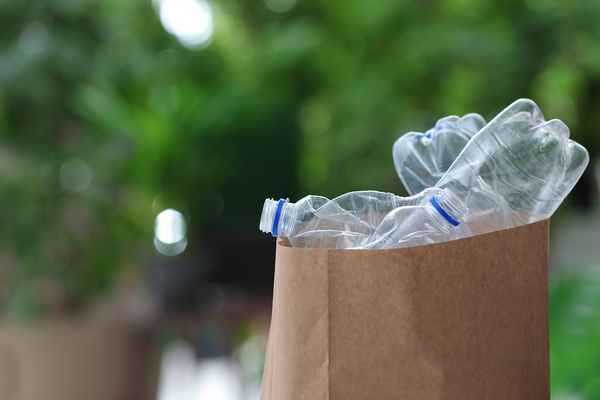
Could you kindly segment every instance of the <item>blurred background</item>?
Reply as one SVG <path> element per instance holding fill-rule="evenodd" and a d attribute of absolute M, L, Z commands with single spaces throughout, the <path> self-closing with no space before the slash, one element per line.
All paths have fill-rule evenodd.
<path fill-rule="evenodd" d="M 600 3 L 594 0 L 525 0 L 493 1 L 453 0 L 389 1 L 345 0 L 0 0 L 0 400 L 18 398 L 122 398 L 258 400 L 270 316 L 275 240 L 257 229 L 264 198 L 289 198 L 293 201 L 312 193 L 332 197 L 354 190 L 370 189 L 406 195 L 390 158 L 393 142 L 406 131 L 425 131 L 443 116 L 478 112 L 488 121 L 519 97 L 533 98 L 548 119 L 559 118 L 571 128 L 571 137 L 589 149 L 592 162 L 574 190 L 552 218 L 550 253 L 551 386 L 553 399 L 600 399 L 600 269 L 598 189 L 600 134 Z M 59 358 L 61 367 L 44 368 Z"/>

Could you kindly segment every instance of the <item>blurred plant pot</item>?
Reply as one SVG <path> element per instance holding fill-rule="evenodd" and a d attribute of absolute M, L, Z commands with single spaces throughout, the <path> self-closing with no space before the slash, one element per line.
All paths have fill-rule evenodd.
<path fill-rule="evenodd" d="M 24 325 L 0 324 L 0 400 L 18 399 L 23 400 L 104 400 L 155 399 L 159 364 L 150 344 L 148 331 L 123 324 L 101 324 L 79 321 L 74 318 L 31 323 Z"/>

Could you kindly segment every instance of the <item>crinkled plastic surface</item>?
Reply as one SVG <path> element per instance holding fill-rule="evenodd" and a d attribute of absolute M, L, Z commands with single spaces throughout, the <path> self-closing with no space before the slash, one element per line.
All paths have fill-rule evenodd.
<path fill-rule="evenodd" d="M 361 247 L 365 249 L 386 249 L 410 247 L 444 242 L 473 236 L 468 223 L 460 221 L 468 211 L 465 205 L 447 189 L 436 193 L 436 189 L 429 189 L 422 193 L 427 193 L 430 200 L 415 206 L 409 206 L 399 207 L 389 212 L 377 227 L 369 242 Z M 444 214 L 440 213 L 431 202 L 429 195 L 434 193 Z"/>
<path fill-rule="evenodd" d="M 527 99 L 519 99 L 501 112 L 488 125 L 478 114 L 469 114 L 461 118 L 449 116 L 438 121 L 436 127 L 424 134 L 410 133 L 399 139 L 394 146 L 394 163 L 409 192 L 418 194 L 407 197 L 373 191 L 351 192 L 331 200 L 320 196 L 307 196 L 296 203 L 280 202 L 275 211 L 275 202 L 268 199 L 261 218 L 261 229 L 267 232 L 271 225 L 276 234 L 286 236 L 293 247 L 342 249 L 353 248 L 399 248 L 441 242 L 514 227 L 549 218 L 559 206 L 581 176 L 589 161 L 587 149 L 569 139 L 569 129 L 559 120 L 546 121 L 535 103 Z M 440 218 L 443 212 L 435 213 L 427 203 L 433 196 L 437 197 L 446 192 L 454 195 L 463 206 L 455 207 L 455 211 L 461 209 L 459 227 L 448 228 Z"/>
<path fill-rule="evenodd" d="M 408 193 L 413 195 L 422 191 L 427 188 L 434 187 L 458 156 L 472 136 L 485 126 L 486 122 L 479 114 L 471 113 L 460 118 L 456 116 L 449 116 L 438 120 L 435 126 L 424 133 L 410 132 L 403 135 L 393 144 L 393 159 L 396 170 Z"/>
<path fill-rule="evenodd" d="M 531 99 L 520 99 L 511 104 L 471 138 L 456 160 L 435 186 L 439 188 L 448 188 L 465 202 L 470 210 L 466 221 L 481 220 L 489 221 L 486 225 L 473 228 L 475 224 L 470 224 L 474 234 L 491 232 L 549 218 L 559 206 L 581 176 L 589 161 L 589 155 L 584 147 L 569 139 L 569 128 L 559 120 L 546 121 L 541 111 Z"/>
<path fill-rule="evenodd" d="M 284 233 L 293 247 L 346 249 L 351 248 L 391 248 L 408 247 L 425 244 L 441 242 L 458 238 L 472 236 L 467 224 L 459 224 L 460 230 L 450 225 L 428 202 L 433 195 L 442 195 L 445 191 L 433 188 L 414 196 L 402 197 L 393 194 L 373 191 L 362 191 L 347 193 L 332 200 L 319 196 L 309 196 L 289 205 L 295 208 L 293 221 L 289 221 L 289 232 Z"/>

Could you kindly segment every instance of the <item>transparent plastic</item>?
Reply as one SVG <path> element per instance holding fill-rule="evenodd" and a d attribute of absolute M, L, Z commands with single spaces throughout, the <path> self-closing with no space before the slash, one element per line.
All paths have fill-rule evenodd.
<path fill-rule="evenodd" d="M 468 226 L 459 221 L 468 211 L 464 203 L 448 190 L 431 189 L 412 197 L 401 197 L 393 194 L 373 191 L 361 191 L 348 193 L 331 200 L 321 196 L 308 196 L 293 204 L 286 200 L 275 201 L 269 198 L 265 201 L 260 223 L 260 229 L 275 236 L 286 236 L 293 247 L 308 248 L 353 249 L 381 249 L 407 247 L 456 239 L 471 236 Z"/>
<path fill-rule="evenodd" d="M 474 235 L 513 227 L 549 218 L 559 206 L 581 176 L 589 161 L 589 155 L 584 147 L 569 139 L 569 128 L 559 120 L 546 121 L 537 105 L 532 100 L 520 99 L 510 105 L 471 138 L 455 161 L 435 186 L 437 188 L 447 188 L 466 203 L 470 213 L 465 217 Z"/>
<path fill-rule="evenodd" d="M 444 190 L 432 198 L 423 205 L 399 207 L 391 211 L 378 226 L 368 244 L 362 247 L 366 249 L 386 249 L 411 247 L 443 242 L 470 237 L 472 233 L 467 223 L 459 221 L 463 216 L 467 214 L 468 210 L 465 204 L 448 190 Z M 442 214 L 435 206 L 436 201 L 443 209 Z M 443 212 L 447 213 L 451 218 L 444 217 Z"/>
<path fill-rule="evenodd" d="M 449 116 L 438 120 L 435 126 L 424 133 L 409 132 L 400 137 L 394 144 L 392 149 L 394 165 L 401 180 L 409 194 L 413 195 L 434 186 L 445 173 L 474 134 L 484 127 L 487 122 L 479 114 L 471 113 L 460 118 L 456 116 Z"/>

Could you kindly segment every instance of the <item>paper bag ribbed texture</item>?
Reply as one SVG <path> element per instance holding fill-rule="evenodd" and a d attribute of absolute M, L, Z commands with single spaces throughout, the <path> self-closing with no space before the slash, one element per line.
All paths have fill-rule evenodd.
<path fill-rule="evenodd" d="M 276 255 L 273 309 L 261 395 L 262 400 L 445 399 L 477 399 L 546 400 L 550 399 L 549 370 L 548 294 L 548 242 L 549 220 L 520 227 L 450 242 L 404 249 L 384 250 L 347 250 L 295 249 L 278 239 Z"/>

